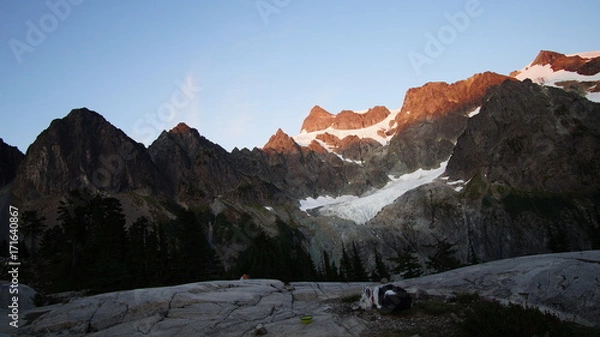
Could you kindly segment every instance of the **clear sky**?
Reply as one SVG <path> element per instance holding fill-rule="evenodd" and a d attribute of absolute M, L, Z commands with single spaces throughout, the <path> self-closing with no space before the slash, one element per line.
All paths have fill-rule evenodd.
<path fill-rule="evenodd" d="M 600 1 L 590 0 L 543 1 L 525 0 L 456 0 L 434 1 L 390 0 L 172 0 L 49 0 L 43 1 L 1 0 L 0 8 L 0 138 L 24 152 L 53 119 L 63 117 L 73 108 L 86 107 L 96 111 L 136 140 L 148 145 L 165 129 L 170 129 L 182 120 L 225 149 L 262 146 L 279 127 L 292 136 L 297 134 L 303 120 L 315 104 L 333 113 L 345 109 L 362 110 L 377 105 L 400 108 L 406 89 L 432 81 L 453 82 L 487 70 L 505 74 L 525 66 L 544 48 L 568 54 L 600 49 Z"/>

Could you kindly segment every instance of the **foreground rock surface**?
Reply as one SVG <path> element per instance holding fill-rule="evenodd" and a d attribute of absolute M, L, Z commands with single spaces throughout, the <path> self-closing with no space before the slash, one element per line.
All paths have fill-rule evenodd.
<path fill-rule="evenodd" d="M 360 283 L 296 283 L 286 287 L 280 280 L 255 280 L 203 282 L 163 288 L 143 289 L 103 294 L 86 298 L 75 299 L 66 304 L 38 308 L 25 314 L 31 317 L 41 315 L 30 324 L 14 331 L 16 336 L 84 336 L 252 336 L 260 323 L 269 336 L 359 336 L 365 327 L 365 322 L 353 316 L 340 317 L 328 312 L 330 307 L 323 302 L 360 292 L 364 284 Z M 309 314 L 313 316 L 312 323 L 303 325 L 299 317 Z"/>
<path fill-rule="evenodd" d="M 448 296 L 455 292 L 477 293 L 485 298 L 497 300 L 504 303 L 513 303 L 538 308 L 543 311 L 557 315 L 561 319 L 578 323 L 582 325 L 600 327 L 600 251 L 590 251 L 528 256 L 491 262 L 467 267 L 429 276 L 403 281 L 402 285 L 410 290 L 422 289 L 431 295 Z"/>
<path fill-rule="evenodd" d="M 267 336 L 366 336 L 368 323 L 355 315 L 341 314 L 333 308 L 344 297 L 359 294 L 363 287 L 373 283 L 333 283 L 303 282 L 286 285 L 279 280 L 257 280 L 203 282 L 170 287 L 124 291 L 71 300 L 69 303 L 33 309 L 23 313 L 22 317 L 32 322 L 7 332 L 15 336 L 249 336 L 256 335 L 257 326 L 261 325 Z M 424 291 L 433 296 L 446 296 L 456 292 L 476 292 L 486 298 L 538 307 L 556 314 L 561 318 L 592 326 L 600 326 L 600 251 L 581 252 L 532 256 L 491 262 L 420 278 L 402 281 L 400 285 L 413 293 Z M 312 324 L 302 324 L 300 316 L 313 315 Z"/>

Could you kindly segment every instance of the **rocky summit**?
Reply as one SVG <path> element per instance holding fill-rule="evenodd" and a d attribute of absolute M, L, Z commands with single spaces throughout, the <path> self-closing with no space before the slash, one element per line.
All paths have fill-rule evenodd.
<path fill-rule="evenodd" d="M 25 320 L 18 329 L 9 331 L 14 336 L 112 336 L 239 336 L 318 336 L 329 337 L 370 336 L 375 322 L 366 321 L 356 314 L 342 312 L 336 308 L 349 298 L 356 299 L 364 287 L 376 285 L 371 283 L 294 282 L 287 284 L 277 280 L 247 280 L 235 281 L 213 281 L 187 284 L 171 287 L 130 290 L 72 299 L 66 303 L 31 309 L 24 313 Z M 600 299 L 596 290 L 600 285 L 600 250 L 524 257 L 487 263 L 420 278 L 395 283 L 406 289 L 415 300 L 427 297 L 449 298 L 458 293 L 477 293 L 485 299 L 539 308 L 569 321 L 589 326 L 600 327 Z M 306 324 L 300 317 L 311 315 L 313 319 Z"/>

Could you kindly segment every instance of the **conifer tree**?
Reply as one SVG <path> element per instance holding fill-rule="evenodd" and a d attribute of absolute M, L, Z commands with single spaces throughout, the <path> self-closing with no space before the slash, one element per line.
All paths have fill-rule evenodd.
<path fill-rule="evenodd" d="M 35 257 L 37 238 L 42 236 L 46 226 L 45 222 L 46 218 L 43 216 L 40 217 L 37 213 L 37 211 L 23 211 L 21 215 L 21 220 L 20 229 L 24 235 L 30 239 L 30 251 L 31 257 Z"/>
<path fill-rule="evenodd" d="M 369 279 L 362 260 L 359 253 L 357 246 L 355 242 L 353 242 L 352 261 L 352 276 L 351 281 L 363 282 L 369 281 Z"/>
<path fill-rule="evenodd" d="M 329 281 L 330 282 L 335 281 L 339 281 L 340 277 L 334 262 L 330 261 L 329 254 L 325 251 L 323 251 L 323 277 L 325 281 Z"/>
<path fill-rule="evenodd" d="M 434 254 L 429 256 L 429 260 L 426 266 L 436 272 L 442 272 L 461 267 L 461 263 L 455 256 L 457 250 L 454 246 L 457 244 L 452 244 L 446 241 L 446 239 L 436 239 L 437 243 L 433 245 L 429 245 L 425 247 L 435 248 Z"/>
<path fill-rule="evenodd" d="M 342 244 L 342 256 L 340 262 L 340 279 L 344 281 L 350 281 L 353 276 L 353 270 L 352 261 L 345 248 L 344 244 Z"/>
<path fill-rule="evenodd" d="M 374 250 L 375 264 L 375 270 L 372 276 L 372 281 L 379 281 L 385 278 L 389 280 L 391 275 L 390 274 L 388 268 L 383 261 L 381 256 L 379 252 L 376 250 Z"/>
<path fill-rule="evenodd" d="M 403 279 L 406 279 L 418 277 L 423 274 L 423 270 L 419 262 L 417 257 L 410 251 L 404 251 L 406 252 L 399 253 L 397 258 L 388 259 L 392 262 L 396 263 L 397 267 L 393 268 L 391 273 L 400 274 Z"/>

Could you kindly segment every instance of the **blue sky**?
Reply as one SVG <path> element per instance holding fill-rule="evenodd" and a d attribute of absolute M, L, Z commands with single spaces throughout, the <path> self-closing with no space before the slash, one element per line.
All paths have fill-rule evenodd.
<path fill-rule="evenodd" d="M 346 109 L 363 110 L 378 104 L 399 109 L 407 89 L 432 81 L 453 82 L 487 70 L 507 74 L 528 64 L 542 48 L 567 54 L 600 49 L 600 2 L 591 0 L 548 1 L 452 0 L 441 1 L 363 0 L 328 1 L 324 0 L 181 0 L 177 1 L 107 0 L 54 0 L 38 1 L 4 0 L 0 2 L 0 138 L 24 151 L 54 118 L 63 118 L 72 108 L 87 107 L 98 112 L 133 138 L 148 145 L 164 129 L 170 129 L 182 120 L 225 149 L 262 146 L 279 127 L 291 135 L 297 134 L 303 120 L 315 104 L 333 113 Z"/>

